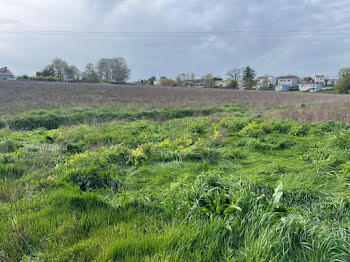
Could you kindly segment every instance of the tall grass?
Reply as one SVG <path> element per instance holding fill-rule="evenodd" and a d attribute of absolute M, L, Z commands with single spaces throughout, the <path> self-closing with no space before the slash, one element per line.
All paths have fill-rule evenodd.
<path fill-rule="evenodd" d="M 51 128 L 42 124 L 29 128 L 0 129 L 0 261 L 289 261 L 350 261 L 349 245 L 350 197 L 350 130 L 348 125 L 339 122 L 309 123 L 302 124 L 289 120 L 274 120 L 262 118 L 238 106 L 216 108 L 194 114 L 197 109 L 182 109 L 124 112 L 128 117 L 117 120 L 113 117 L 102 120 L 83 123 L 79 114 L 122 113 L 114 109 L 75 109 L 45 111 L 7 115 L 6 121 L 51 115 L 73 120 L 78 113 L 77 121 L 60 123 Z"/>

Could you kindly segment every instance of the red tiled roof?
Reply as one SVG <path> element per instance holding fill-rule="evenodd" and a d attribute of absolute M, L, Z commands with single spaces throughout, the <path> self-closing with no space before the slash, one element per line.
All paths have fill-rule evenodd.
<path fill-rule="evenodd" d="M 271 77 L 273 76 L 261 76 L 257 79 L 266 79 Z"/>
<path fill-rule="evenodd" d="M 290 75 L 286 76 L 281 76 L 277 78 L 279 79 L 283 79 L 296 78 L 296 76 Z"/>
<path fill-rule="evenodd" d="M 12 72 L 11 71 L 7 69 L 7 71 L 5 72 L 1 72 L 0 70 L 0 76 L 14 76 Z"/>

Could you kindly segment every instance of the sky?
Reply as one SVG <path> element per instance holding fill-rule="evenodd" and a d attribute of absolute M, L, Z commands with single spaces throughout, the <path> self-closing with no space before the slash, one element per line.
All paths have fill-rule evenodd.
<path fill-rule="evenodd" d="M 208 73 L 223 77 L 229 69 L 250 65 L 260 75 L 270 74 L 276 76 L 291 74 L 302 76 L 324 74 L 330 77 L 335 77 L 341 68 L 350 66 L 350 2 L 345 0 L 188 0 L 16 0 L 0 0 L 0 66 L 7 66 L 16 74 L 34 74 L 48 64 L 54 57 L 59 57 L 83 70 L 87 63 L 95 63 L 102 57 L 124 57 L 131 70 L 130 80 L 144 79 L 153 76 L 175 77 L 180 73 L 193 73 L 198 77 Z"/>

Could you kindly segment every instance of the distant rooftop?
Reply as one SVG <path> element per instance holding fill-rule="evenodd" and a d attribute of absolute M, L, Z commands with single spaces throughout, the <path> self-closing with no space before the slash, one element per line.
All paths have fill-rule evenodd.
<path fill-rule="evenodd" d="M 273 76 L 261 76 L 257 79 L 266 79 L 271 77 Z"/>
<path fill-rule="evenodd" d="M 281 76 L 277 78 L 282 79 L 286 79 L 293 78 L 297 78 L 297 76 L 292 75 L 288 75 L 286 76 Z"/>
<path fill-rule="evenodd" d="M 13 74 L 10 70 L 9 71 L 7 67 L 2 67 L 4 68 L 0 68 L 0 76 L 13 76 Z"/>

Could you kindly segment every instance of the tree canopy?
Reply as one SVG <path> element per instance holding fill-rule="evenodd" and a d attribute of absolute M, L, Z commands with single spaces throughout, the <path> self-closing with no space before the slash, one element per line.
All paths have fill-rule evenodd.
<path fill-rule="evenodd" d="M 248 66 L 244 69 L 243 74 L 244 81 L 245 80 L 253 80 L 255 78 L 256 74 L 255 70 L 254 70 L 249 66 Z"/>
<path fill-rule="evenodd" d="M 120 57 L 117 57 L 113 58 L 103 58 L 98 62 L 96 67 L 98 76 L 102 80 L 108 81 L 112 81 L 118 83 L 123 83 L 128 79 L 129 79 L 130 74 L 130 70 L 124 58 Z"/>

